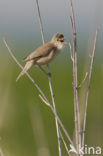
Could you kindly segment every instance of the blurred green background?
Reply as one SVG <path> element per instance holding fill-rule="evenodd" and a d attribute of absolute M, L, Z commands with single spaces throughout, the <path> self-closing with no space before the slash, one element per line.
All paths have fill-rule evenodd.
<path fill-rule="evenodd" d="M 42 44 L 39 26 L 35 1 L 19 1 L 5 0 L 0 3 L 0 16 L 1 20 L 0 27 L 0 146 L 5 156 L 43 156 L 58 156 L 57 141 L 54 116 L 49 108 L 42 103 L 38 96 L 39 92 L 28 78 L 24 76 L 16 83 L 16 78 L 21 70 L 11 57 L 2 40 L 4 35 L 8 43 L 14 54 L 23 66 L 22 58 L 26 56 L 35 49 Z M 103 1 L 94 0 L 82 2 L 79 0 L 77 2 L 73 0 L 76 15 L 76 19 L 78 43 L 78 83 L 80 84 L 85 74 L 85 72 L 89 70 L 90 59 L 89 55 L 92 51 L 93 45 L 93 41 L 96 27 L 99 26 L 99 32 L 96 49 L 93 70 L 87 117 L 86 138 L 86 145 L 95 147 L 99 146 L 103 149 L 103 73 L 103 53 L 102 55 L 103 47 Z M 74 116 L 73 93 L 72 63 L 70 59 L 69 49 L 67 45 L 61 53 L 50 65 L 52 76 L 52 82 L 55 95 L 56 105 L 58 114 L 64 125 L 73 138 L 74 126 Z M 44 28 L 45 42 L 49 41 L 56 32 L 61 32 L 64 34 L 68 41 L 72 42 L 71 26 L 69 17 L 70 15 L 69 5 L 67 1 L 54 0 L 49 2 L 46 0 L 40 2 L 40 6 Z M 47 75 L 46 77 L 37 67 L 33 67 L 29 72 L 42 89 L 49 99 L 51 101 Z M 79 95 L 81 110 L 83 111 L 84 106 L 87 82 L 79 91 Z M 62 145 L 63 156 L 67 155 Z M 103 155 L 103 150 L 101 155 Z"/>

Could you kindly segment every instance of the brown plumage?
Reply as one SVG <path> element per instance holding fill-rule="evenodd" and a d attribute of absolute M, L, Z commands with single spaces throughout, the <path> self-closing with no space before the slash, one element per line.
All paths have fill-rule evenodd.
<path fill-rule="evenodd" d="M 24 61 L 26 61 L 26 66 L 25 64 L 24 68 L 17 78 L 16 81 L 18 81 L 21 76 L 24 75 L 25 71 L 27 71 L 34 65 L 38 65 L 40 68 L 40 66 L 48 64 L 60 51 L 63 47 L 65 43 L 64 40 L 65 40 L 63 35 L 59 33 L 55 34 L 57 35 L 54 35 L 51 41 L 38 48 L 28 56 L 25 59 L 24 57 Z"/>

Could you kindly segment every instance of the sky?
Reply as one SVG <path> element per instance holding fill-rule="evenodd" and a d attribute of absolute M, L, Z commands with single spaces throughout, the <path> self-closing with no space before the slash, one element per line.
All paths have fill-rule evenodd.
<path fill-rule="evenodd" d="M 4 36 L 10 39 L 10 38 L 16 42 L 16 40 L 35 40 L 36 40 L 38 36 L 39 41 L 41 36 L 40 32 L 40 29 L 38 20 L 37 15 L 36 0 L 0 0 L 0 40 Z M 69 41 L 72 33 L 71 28 L 70 17 L 70 13 L 69 0 L 39 0 L 39 4 L 41 13 L 45 37 L 46 41 L 50 40 L 53 35 L 58 32 L 62 32 Z M 77 33 L 78 36 L 83 38 L 83 40 L 85 40 L 89 38 L 91 34 L 95 31 L 96 27 L 98 26 L 100 30 L 100 41 L 103 42 L 102 35 L 103 37 L 103 0 L 73 0 L 73 4 L 74 6 L 76 23 Z"/>

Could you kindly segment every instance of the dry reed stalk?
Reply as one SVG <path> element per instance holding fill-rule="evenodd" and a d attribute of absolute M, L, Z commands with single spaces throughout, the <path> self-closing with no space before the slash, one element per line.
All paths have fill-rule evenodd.
<path fill-rule="evenodd" d="M 80 146 L 81 148 L 81 132 L 80 134 L 81 130 L 80 115 L 79 105 L 78 92 L 78 78 L 77 63 L 77 36 L 76 31 L 75 18 L 73 6 L 72 0 L 70 0 L 70 4 L 71 14 L 70 18 L 71 20 L 72 29 L 73 43 L 73 52 L 70 52 L 71 53 L 71 57 L 73 64 L 73 78 L 74 94 L 74 106 L 75 122 L 75 140 L 77 152 L 79 149 Z M 71 46 L 69 43 L 70 51 L 71 51 Z"/>
<path fill-rule="evenodd" d="M 86 123 L 87 114 L 88 102 L 90 90 L 91 84 L 92 73 L 94 60 L 94 56 L 95 52 L 97 39 L 98 33 L 98 29 L 96 29 L 95 38 L 94 39 L 93 50 L 91 56 L 90 55 L 91 59 L 90 63 L 89 76 L 88 87 L 86 97 L 86 101 L 84 115 L 83 129 L 82 142 L 82 146 L 84 146 L 85 139 L 85 135 Z"/>
<path fill-rule="evenodd" d="M 62 156 L 61 146 L 61 142 L 60 131 L 58 121 L 56 117 L 55 116 L 56 127 L 58 142 L 58 146 L 59 156 Z M 45 43 L 44 38 L 43 28 L 41 16 L 39 6 L 38 0 L 36 0 L 36 4 L 38 13 L 38 17 L 40 26 L 40 28 L 42 39 L 43 45 Z M 48 75 L 49 85 L 50 90 L 52 101 L 52 102 L 54 109 L 54 110 L 57 115 L 55 100 L 55 98 L 52 85 L 51 79 L 51 75 L 50 74 Z M 50 70 L 49 65 L 47 65 L 48 73 L 50 73 Z"/>

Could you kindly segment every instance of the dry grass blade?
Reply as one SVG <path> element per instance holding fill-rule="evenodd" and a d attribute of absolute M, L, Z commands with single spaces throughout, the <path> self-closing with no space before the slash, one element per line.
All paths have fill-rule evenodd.
<path fill-rule="evenodd" d="M 62 140 L 66 150 L 68 155 L 71 156 L 71 155 L 68 148 L 66 143 L 61 133 L 60 133 Z"/>
<path fill-rule="evenodd" d="M 78 80 L 77 65 L 77 42 L 76 29 L 75 20 L 74 11 L 73 7 L 72 0 L 70 0 L 70 4 L 71 14 L 70 18 L 71 20 L 72 29 L 73 43 L 73 78 L 74 94 L 74 105 L 75 121 L 75 134 L 76 148 L 79 149 L 79 144 L 80 146 L 81 148 L 81 135 L 80 131 L 81 133 L 80 120 L 80 112 L 79 107 L 78 92 Z"/>
<path fill-rule="evenodd" d="M 72 48 L 70 42 L 69 43 L 70 55 L 72 61 L 73 63 L 73 59 Z"/>
<path fill-rule="evenodd" d="M 92 73 L 93 67 L 94 57 L 96 46 L 98 31 L 98 30 L 97 28 L 95 35 L 95 37 L 93 47 L 93 51 L 92 51 L 90 64 L 89 75 L 88 88 L 86 98 L 86 104 L 85 108 L 84 117 L 83 130 L 82 142 L 82 146 L 84 146 L 85 136 L 86 123 L 87 111 L 88 103 L 89 95 L 91 84 Z"/>
<path fill-rule="evenodd" d="M 82 87 L 82 86 L 85 82 L 88 75 L 88 72 L 86 72 L 84 78 L 78 87 L 78 89 Z"/>
<path fill-rule="evenodd" d="M 43 29 L 41 16 L 39 6 L 38 0 L 36 0 L 36 5 L 38 12 L 38 17 L 40 25 L 40 28 L 42 39 L 43 44 L 45 44 L 44 36 Z"/>
<path fill-rule="evenodd" d="M 65 135 L 73 147 L 75 148 L 74 144 L 70 137 L 70 136 L 64 126 L 62 122 L 58 116 L 55 112 L 53 106 L 49 103 L 40 95 L 39 96 L 40 98 L 43 102 L 45 104 L 49 107 L 57 119 L 59 124 L 60 124 L 61 127 Z M 60 133 L 61 135 L 61 130 Z"/>
<path fill-rule="evenodd" d="M 40 29 L 42 38 L 43 45 L 45 43 L 44 38 L 43 28 L 41 16 L 39 6 L 38 0 L 36 0 L 36 4 L 38 12 L 38 17 L 40 25 Z M 57 120 L 55 116 L 56 127 L 58 142 L 58 146 L 59 156 L 62 156 L 61 145 L 60 133 L 58 121 Z M 56 114 L 56 107 L 54 95 L 53 90 L 51 79 L 51 76 L 50 75 L 48 76 L 49 80 L 49 84 L 51 96 L 54 109 L 54 110 Z M 48 70 L 48 73 L 50 73 L 50 69 L 48 64 L 47 66 Z"/>
<path fill-rule="evenodd" d="M 47 102 L 48 100 L 45 95 L 41 89 L 35 81 L 28 73 L 29 72 L 25 72 L 25 73 L 27 76 L 32 82 L 41 94 L 44 98 Z M 21 65 L 13 54 L 6 41 L 4 37 L 3 40 L 3 41 L 8 50 L 9 53 L 18 66 L 22 69 L 23 69 L 23 66 Z"/>

